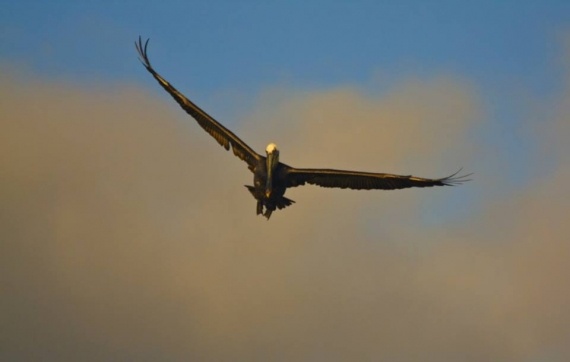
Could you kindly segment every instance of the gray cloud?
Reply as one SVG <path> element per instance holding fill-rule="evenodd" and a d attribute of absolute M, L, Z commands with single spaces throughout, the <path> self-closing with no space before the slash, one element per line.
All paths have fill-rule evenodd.
<path fill-rule="evenodd" d="M 274 215 L 269 222 L 255 216 L 254 201 L 242 185 L 252 183 L 245 165 L 217 145 L 172 102 L 160 101 L 136 88 L 119 85 L 111 89 L 14 78 L 0 84 L 0 180 L 0 278 L 1 338 L 0 358 L 8 360 L 219 360 L 396 361 L 486 360 L 521 361 L 535 359 L 561 360 L 568 351 L 570 289 L 564 279 L 569 273 L 565 189 L 570 177 L 568 164 L 561 161 L 557 169 L 519 192 L 480 201 L 481 210 L 466 220 L 434 227 L 421 222 L 432 201 L 469 191 L 470 184 L 461 188 L 390 192 L 353 192 L 304 187 L 287 193 L 299 203 Z M 260 151 L 270 140 L 280 144 L 283 161 L 298 166 L 320 166 L 440 176 L 457 164 L 466 164 L 480 147 L 470 134 L 483 114 L 475 93 L 464 83 L 447 77 L 426 82 L 409 82 L 380 97 L 349 88 L 303 94 L 275 89 L 264 94 L 248 120 L 241 123 L 236 132 Z M 547 127 L 556 127 L 557 141 L 547 141 L 546 133 L 536 135 L 536 141 L 557 155 L 567 154 L 568 93 L 555 102 L 559 110 Z M 487 169 L 478 170 L 476 184 L 488 185 L 486 170 L 497 169 L 491 158 Z"/>

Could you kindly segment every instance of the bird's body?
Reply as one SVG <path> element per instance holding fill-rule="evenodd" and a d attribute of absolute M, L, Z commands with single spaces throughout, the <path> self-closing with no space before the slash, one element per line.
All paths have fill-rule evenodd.
<path fill-rule="evenodd" d="M 268 195 L 266 188 L 268 178 L 267 177 L 268 174 L 266 162 L 260 162 L 253 170 L 254 177 L 253 180 L 254 186 L 245 185 L 256 200 L 257 200 L 256 213 L 261 214 L 269 218 L 272 212 L 277 209 L 282 209 L 294 203 L 294 201 L 284 197 L 285 192 L 287 188 L 285 184 L 287 174 L 286 170 L 287 166 L 279 162 L 273 170 L 272 175 L 271 191 Z M 265 207 L 265 213 L 263 210 Z"/>
<path fill-rule="evenodd" d="M 135 44 L 143 64 L 164 89 L 177 101 L 182 108 L 196 120 L 201 127 L 205 130 L 221 145 L 228 151 L 231 147 L 235 155 L 248 164 L 248 168 L 254 175 L 253 186 L 246 185 L 253 197 L 257 200 L 256 213 L 261 214 L 268 219 L 276 209 L 282 209 L 295 202 L 283 196 L 287 188 L 299 186 L 307 183 L 323 187 L 346 188 L 361 190 L 382 189 L 398 189 L 416 187 L 449 186 L 465 182 L 468 175 L 460 176 L 456 173 L 447 177 L 436 179 L 432 179 L 381 173 L 374 173 L 328 169 L 303 169 L 295 168 L 279 162 L 279 152 L 275 144 L 271 143 L 266 147 L 266 156 L 259 155 L 233 133 L 201 109 L 177 90 L 151 67 L 147 54 L 148 39 L 144 44 L 139 36 L 139 41 Z"/>

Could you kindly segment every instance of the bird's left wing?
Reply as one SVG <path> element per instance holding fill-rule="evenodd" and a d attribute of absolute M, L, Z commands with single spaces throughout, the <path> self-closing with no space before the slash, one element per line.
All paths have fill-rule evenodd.
<path fill-rule="evenodd" d="M 360 190 L 382 189 L 387 190 L 417 187 L 448 186 L 457 185 L 470 180 L 466 179 L 470 174 L 458 176 L 459 171 L 449 176 L 437 179 L 433 179 L 382 173 L 374 173 L 351 171 L 328 169 L 300 169 L 289 167 L 285 170 L 285 176 L 287 187 L 293 187 L 303 185 L 307 183 L 323 187 L 334 188 L 346 188 Z"/>
<path fill-rule="evenodd" d="M 148 40 L 143 44 L 140 36 L 138 42 L 134 42 L 140 57 L 140 59 L 146 69 L 186 112 L 192 116 L 203 129 L 207 132 L 221 145 L 228 151 L 231 145 L 234 154 L 249 165 L 251 171 L 258 163 L 263 160 L 263 157 L 252 150 L 249 146 L 233 133 L 225 127 L 187 98 L 174 87 L 152 68 L 147 53 Z"/>

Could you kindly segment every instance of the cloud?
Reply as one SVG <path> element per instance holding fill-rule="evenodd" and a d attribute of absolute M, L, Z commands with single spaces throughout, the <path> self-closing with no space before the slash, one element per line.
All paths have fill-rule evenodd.
<path fill-rule="evenodd" d="M 457 222 L 428 227 L 421 222 L 436 198 L 448 200 L 477 186 L 391 192 L 352 192 L 307 187 L 291 190 L 287 195 L 299 203 L 275 214 L 269 222 L 255 216 L 254 201 L 242 185 L 252 183 L 245 165 L 217 145 L 172 102 L 161 101 L 133 86 L 98 87 L 16 78 L 0 84 L 0 180 L 0 286 L 2 359 L 83 360 L 260 360 L 367 360 L 438 361 L 443 359 L 523 361 L 533 359 L 559 360 L 570 352 L 564 340 L 569 333 L 568 244 L 564 241 L 569 232 L 564 216 L 569 203 L 562 197 L 570 176 L 568 164 L 561 161 L 555 172 L 537 178 L 527 189 L 481 201 L 481 211 Z M 445 175 L 451 167 L 471 161 L 481 145 L 470 135 L 484 113 L 471 86 L 454 78 L 439 78 L 429 81 L 409 81 L 384 95 L 370 95 L 353 88 L 301 93 L 276 89 L 265 92 L 249 118 L 233 128 L 259 151 L 270 141 L 279 143 L 283 161 L 299 167 L 317 166 L 415 174 L 430 177 Z M 535 141 L 562 156 L 568 132 L 567 91 L 547 127 L 558 127 L 556 143 L 539 133 Z M 486 169 L 481 169 L 474 184 L 486 181 Z"/>

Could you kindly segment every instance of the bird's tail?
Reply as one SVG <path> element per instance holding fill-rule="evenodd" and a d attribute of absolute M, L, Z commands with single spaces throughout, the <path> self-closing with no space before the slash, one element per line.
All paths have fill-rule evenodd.
<path fill-rule="evenodd" d="M 277 200 L 275 204 L 278 209 L 282 209 L 295 203 L 296 202 L 292 200 L 284 197 L 282 197 L 278 200 Z"/>
<path fill-rule="evenodd" d="M 274 204 L 270 206 L 266 205 L 265 209 L 265 213 L 263 215 L 269 220 L 270 217 L 275 208 L 280 209 L 282 209 L 295 203 L 296 202 L 292 200 L 284 197 L 282 197 L 277 200 L 276 200 Z"/>
<path fill-rule="evenodd" d="M 284 197 L 280 197 L 277 199 L 272 200 L 268 203 L 264 203 L 262 200 L 264 195 L 261 193 L 252 186 L 243 185 L 248 189 L 252 195 L 257 201 L 256 210 L 257 215 L 263 214 L 268 220 L 275 209 L 282 209 L 295 203 L 295 201 Z M 265 206 L 265 212 L 263 212 L 263 206 Z"/>

